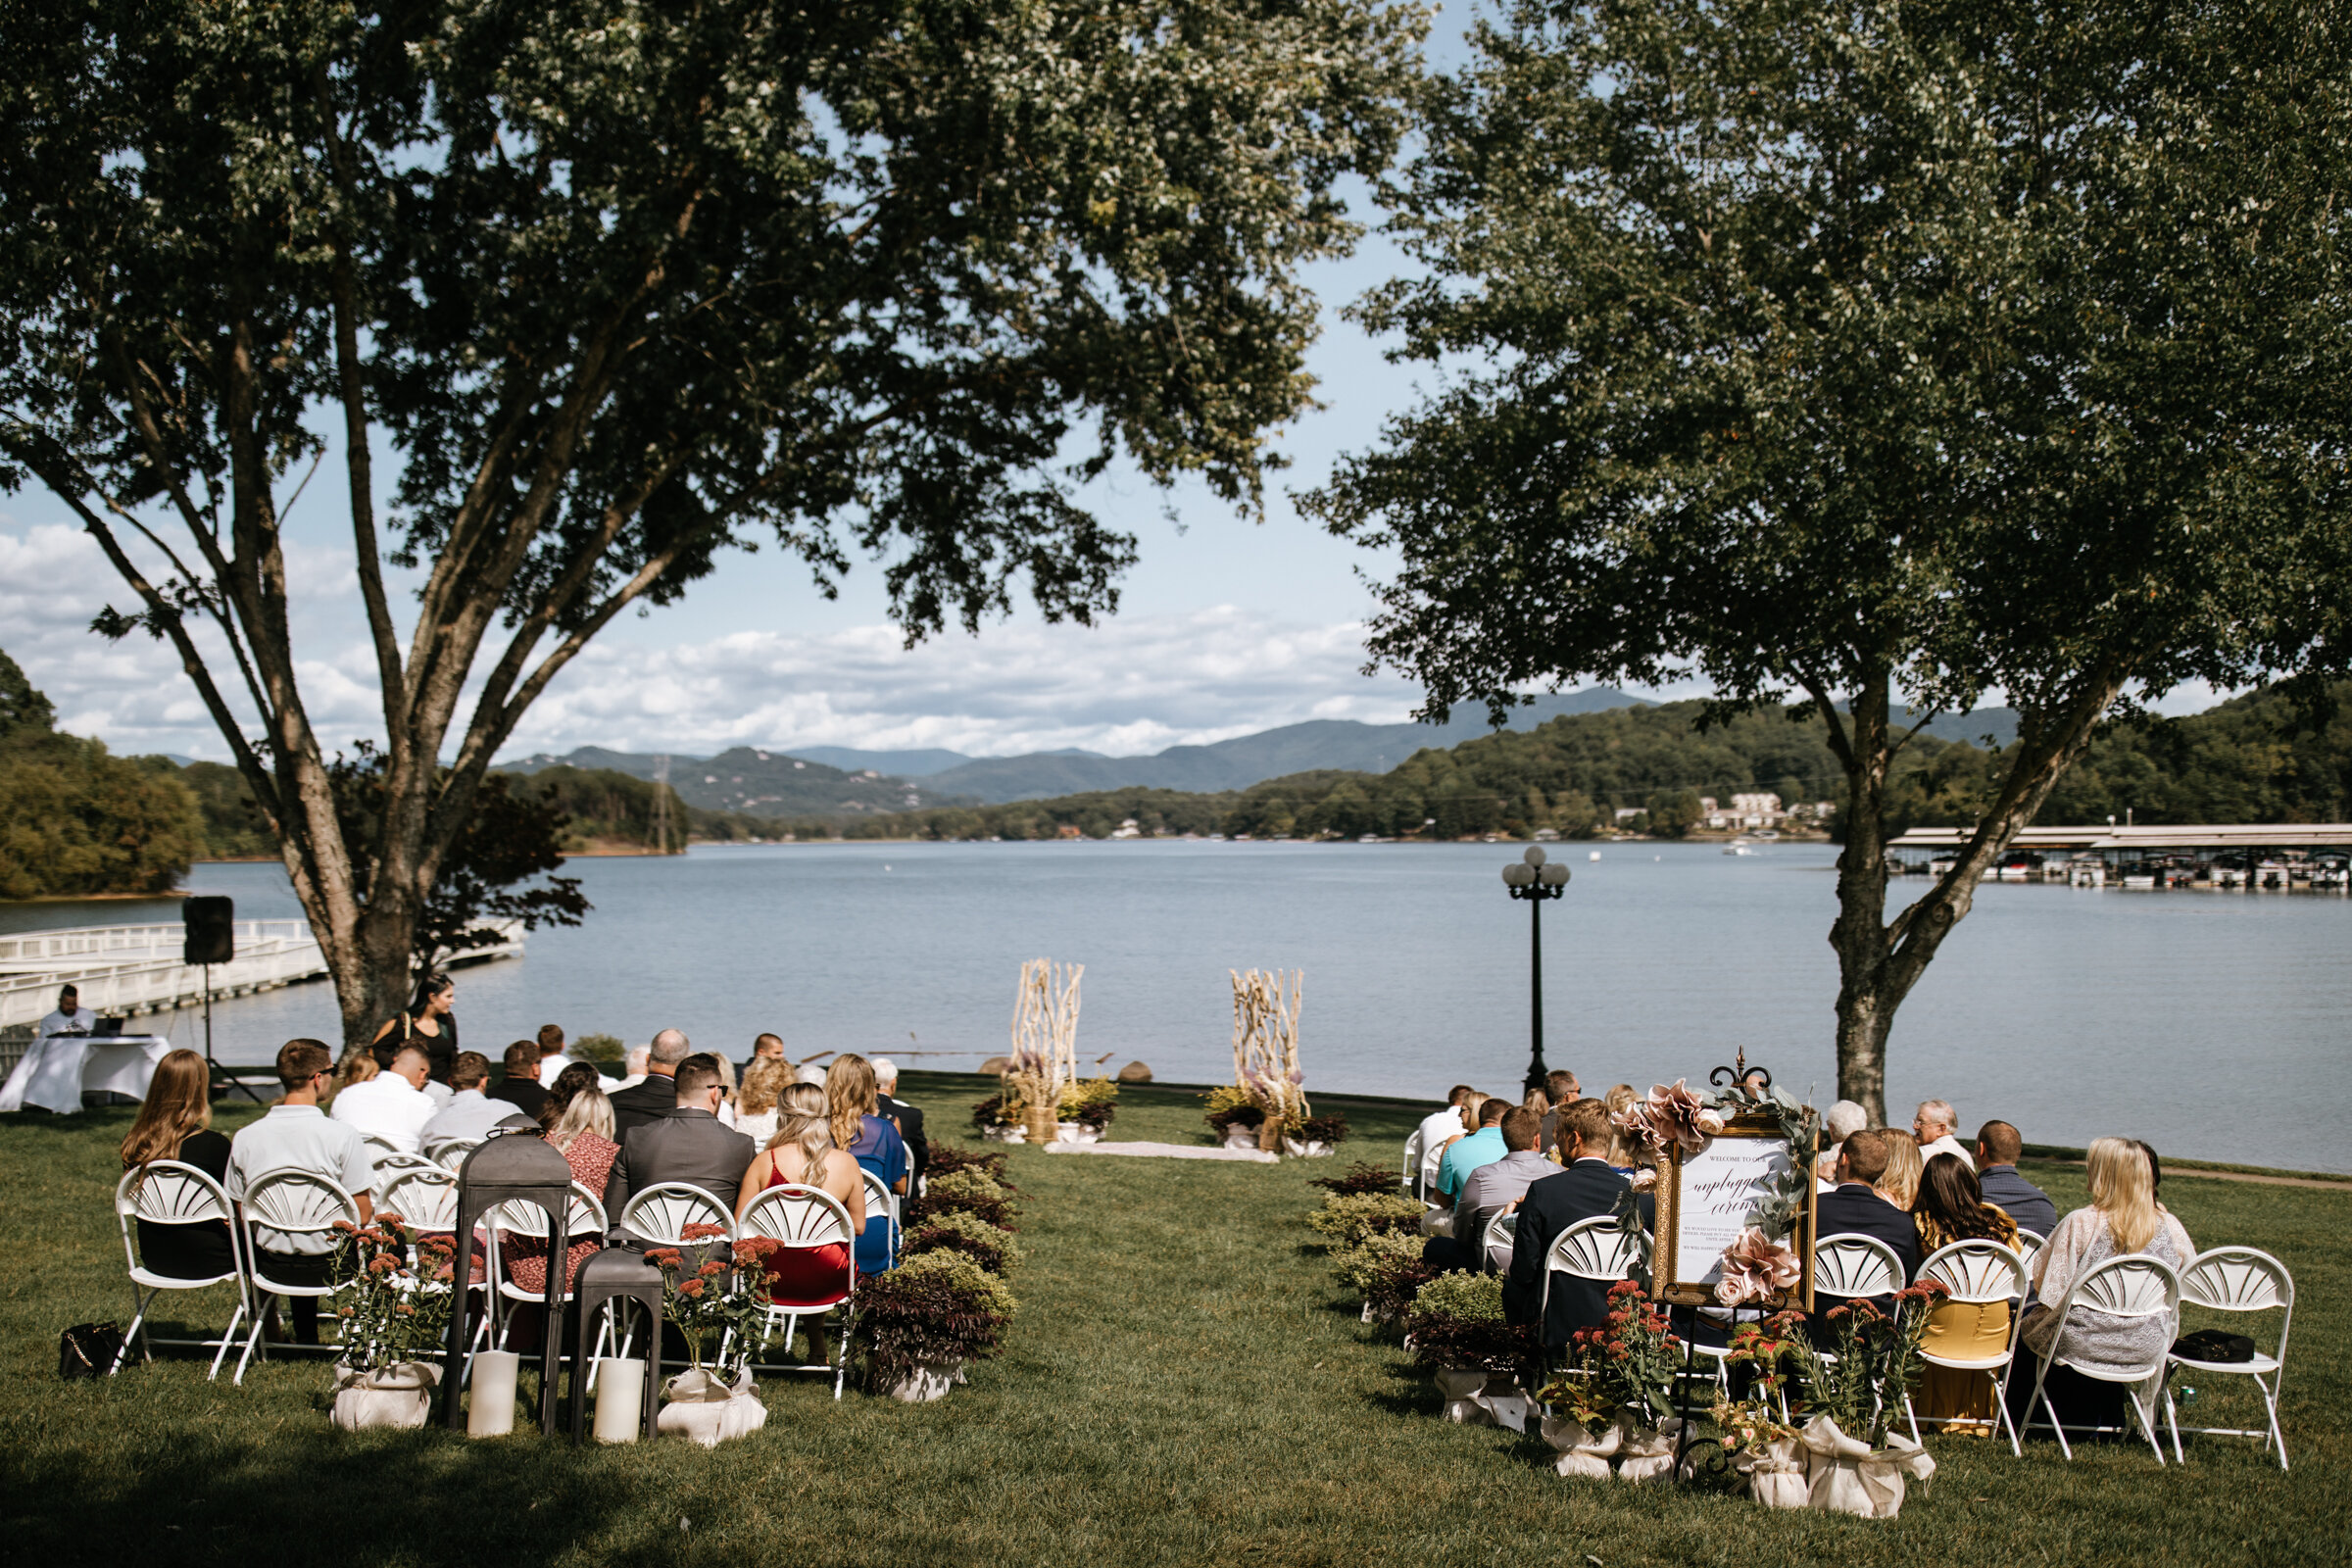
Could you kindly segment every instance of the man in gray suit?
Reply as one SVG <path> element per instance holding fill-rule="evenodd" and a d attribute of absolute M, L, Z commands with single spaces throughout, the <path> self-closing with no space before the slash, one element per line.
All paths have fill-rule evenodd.
<path fill-rule="evenodd" d="M 622 1137 L 620 1153 L 612 1163 L 604 1196 L 606 1211 L 615 1225 L 630 1194 L 663 1183 L 684 1182 L 706 1189 L 731 1209 L 756 1150 L 753 1139 L 716 1120 L 723 1081 L 716 1057 L 698 1053 L 675 1064 L 674 1104 L 667 1114 L 630 1127 Z"/>

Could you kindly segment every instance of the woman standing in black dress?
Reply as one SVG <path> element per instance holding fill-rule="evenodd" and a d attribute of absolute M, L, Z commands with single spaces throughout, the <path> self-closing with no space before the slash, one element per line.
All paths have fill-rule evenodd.
<path fill-rule="evenodd" d="M 185 1049 L 172 1051 L 158 1064 L 146 1099 L 120 1151 L 125 1171 L 159 1160 L 172 1160 L 196 1167 L 218 1182 L 224 1181 L 231 1146 L 228 1137 L 210 1129 L 210 1074 L 203 1055 Z M 220 1220 L 189 1224 L 154 1224 L 142 1219 L 136 1221 L 140 1259 L 149 1272 L 177 1279 L 211 1279 L 237 1271 L 228 1224 Z"/>
<path fill-rule="evenodd" d="M 426 1053 L 431 1081 L 447 1085 L 458 1047 L 458 1030 L 454 1016 L 454 981 L 445 973 L 429 972 L 420 978 L 410 1005 L 383 1025 L 371 1045 L 379 1066 L 388 1068 L 402 1047 L 413 1043 Z"/>

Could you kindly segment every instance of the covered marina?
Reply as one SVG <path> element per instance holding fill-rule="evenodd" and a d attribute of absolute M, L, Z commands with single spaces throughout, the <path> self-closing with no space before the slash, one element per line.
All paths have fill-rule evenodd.
<path fill-rule="evenodd" d="M 2352 824 L 2257 823 L 2253 824 L 2108 825 L 2028 827 L 2018 835 L 1984 875 L 1986 880 L 2058 881 L 2080 886 L 2204 889 L 2215 891 L 2345 893 L 2352 885 Z M 1914 828 L 1889 842 L 1888 851 L 1906 874 L 1940 874 L 1949 868 L 1972 836 L 1967 828 Z"/>

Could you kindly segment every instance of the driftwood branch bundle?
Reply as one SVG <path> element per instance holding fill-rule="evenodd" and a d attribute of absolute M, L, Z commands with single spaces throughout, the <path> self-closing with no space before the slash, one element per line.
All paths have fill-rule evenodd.
<path fill-rule="evenodd" d="M 1011 1027 L 1011 1049 L 1003 1080 L 1006 1096 L 1023 1105 L 1034 1137 L 1050 1138 L 1050 1126 L 1057 1117 L 1062 1088 L 1077 1081 L 1075 1037 L 1080 1007 L 1081 964 L 1058 965 L 1043 957 L 1023 963 Z"/>
<path fill-rule="evenodd" d="M 1234 990 L 1234 1081 L 1263 1108 L 1266 1120 L 1259 1133 L 1260 1147 L 1279 1151 L 1282 1130 L 1308 1114 L 1298 1049 L 1298 1025 L 1302 1004 L 1303 971 L 1230 971 Z"/>

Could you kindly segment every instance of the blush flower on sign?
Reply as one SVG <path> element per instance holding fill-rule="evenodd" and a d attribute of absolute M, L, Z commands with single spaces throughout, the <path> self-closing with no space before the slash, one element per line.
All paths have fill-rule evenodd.
<path fill-rule="evenodd" d="M 1714 1290 L 1718 1302 L 1727 1307 L 1761 1299 L 1797 1284 L 1801 1276 L 1800 1264 L 1792 1250 L 1766 1237 L 1758 1227 L 1745 1227 L 1722 1254 L 1723 1277 Z"/>
<path fill-rule="evenodd" d="M 1617 1127 L 1642 1138 L 1653 1152 L 1661 1154 L 1678 1147 L 1686 1153 L 1697 1152 L 1708 1139 L 1722 1132 L 1725 1119 L 1686 1086 L 1688 1081 L 1679 1079 L 1673 1086 L 1654 1086 L 1645 1100 L 1636 1102 L 1612 1119 Z"/>

